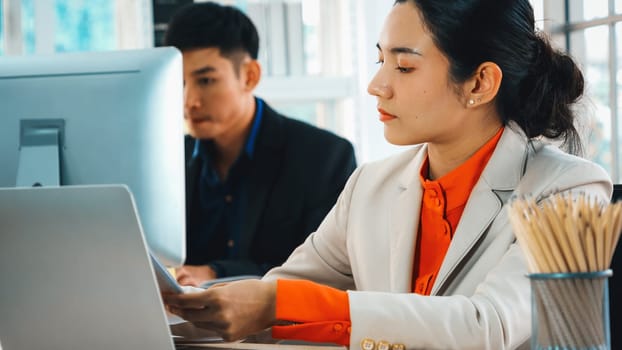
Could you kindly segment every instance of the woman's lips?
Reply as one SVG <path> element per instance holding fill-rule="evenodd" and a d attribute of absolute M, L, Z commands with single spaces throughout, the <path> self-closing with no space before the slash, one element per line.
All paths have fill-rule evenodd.
<path fill-rule="evenodd" d="M 382 109 L 380 108 L 378 108 L 379 116 L 379 120 L 382 122 L 386 122 L 397 118 L 397 117 L 393 115 L 388 113 Z"/>

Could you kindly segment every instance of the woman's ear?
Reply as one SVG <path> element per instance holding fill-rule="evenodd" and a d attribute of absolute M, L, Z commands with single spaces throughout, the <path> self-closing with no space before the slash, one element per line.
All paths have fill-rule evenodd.
<path fill-rule="evenodd" d="M 497 94 L 502 80 L 502 71 L 498 65 L 488 61 L 481 64 L 476 70 L 474 75 L 466 82 L 464 94 L 466 98 L 466 107 L 474 107 L 483 105 L 493 101 Z"/>

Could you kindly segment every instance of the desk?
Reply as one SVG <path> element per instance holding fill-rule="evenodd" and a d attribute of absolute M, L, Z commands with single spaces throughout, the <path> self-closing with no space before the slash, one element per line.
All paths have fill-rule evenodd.
<path fill-rule="evenodd" d="M 249 337 L 243 341 L 224 343 L 220 340 L 221 338 L 211 331 L 195 327 L 188 322 L 168 324 L 174 337 L 175 346 L 177 350 L 209 349 L 248 350 L 270 350 L 274 349 L 281 350 L 344 350 L 348 348 L 331 344 L 321 344 L 301 341 L 287 340 L 278 340 L 271 337 L 271 330 L 268 329 L 257 334 Z M 169 314 L 169 323 L 175 318 Z"/>
<path fill-rule="evenodd" d="M 180 346 L 176 345 L 177 350 L 209 349 L 245 350 L 344 350 L 347 348 L 342 346 L 320 345 L 287 344 L 269 344 L 247 343 L 222 343 L 220 344 L 208 344 L 182 345 Z"/>

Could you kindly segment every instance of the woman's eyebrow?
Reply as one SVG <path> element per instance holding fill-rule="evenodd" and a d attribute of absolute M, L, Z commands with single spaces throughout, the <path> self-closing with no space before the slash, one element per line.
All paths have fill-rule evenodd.
<path fill-rule="evenodd" d="M 419 50 L 411 48 L 405 47 L 394 47 L 389 50 L 389 51 L 394 54 L 398 54 L 403 53 L 416 55 L 421 56 L 423 56 L 421 52 Z M 383 51 L 379 43 L 377 43 L 376 46 L 377 47 L 379 51 Z"/>

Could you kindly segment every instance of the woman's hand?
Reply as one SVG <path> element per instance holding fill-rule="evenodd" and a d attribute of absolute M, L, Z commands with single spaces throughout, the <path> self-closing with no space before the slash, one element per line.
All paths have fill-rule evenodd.
<path fill-rule="evenodd" d="M 216 285 L 202 292 L 185 294 L 163 294 L 164 301 L 169 311 L 194 324 L 198 327 L 209 329 L 215 331 L 226 341 L 238 340 L 259 332 L 275 324 L 276 282 L 268 282 L 257 280 L 244 280 L 225 284 Z"/>

